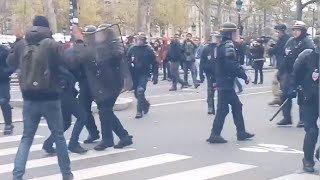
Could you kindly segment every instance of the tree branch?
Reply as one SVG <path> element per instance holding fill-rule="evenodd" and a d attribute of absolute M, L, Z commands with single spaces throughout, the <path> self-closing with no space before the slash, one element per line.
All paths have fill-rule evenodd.
<path fill-rule="evenodd" d="M 317 2 L 319 2 L 320 4 L 320 0 L 310 0 L 307 2 L 302 4 L 301 8 L 303 9 L 304 8 L 310 4 Z"/>
<path fill-rule="evenodd" d="M 193 3 L 198 9 L 202 16 L 204 14 L 203 9 L 198 5 L 200 4 L 196 4 L 198 3 L 194 0 L 192 1 Z"/>

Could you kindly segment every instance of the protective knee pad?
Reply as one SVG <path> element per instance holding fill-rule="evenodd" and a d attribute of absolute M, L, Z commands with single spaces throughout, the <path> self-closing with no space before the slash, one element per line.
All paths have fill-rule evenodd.
<path fill-rule="evenodd" d="M 139 86 L 138 85 L 137 91 L 137 95 L 140 96 L 144 94 L 145 90 L 143 87 Z"/>
<path fill-rule="evenodd" d="M 5 105 L 9 103 L 9 99 L 5 98 L 0 98 L 0 106 L 1 106 Z"/>

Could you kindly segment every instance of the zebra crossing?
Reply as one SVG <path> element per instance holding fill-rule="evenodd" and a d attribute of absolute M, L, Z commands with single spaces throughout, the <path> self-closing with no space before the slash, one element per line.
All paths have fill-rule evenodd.
<path fill-rule="evenodd" d="M 122 149 L 109 149 L 105 151 L 90 151 L 87 153 L 82 155 L 70 153 L 70 161 L 77 164 L 77 168 L 73 168 L 73 173 L 75 177 L 75 180 L 102 179 L 107 180 L 113 175 L 122 175 L 125 177 L 127 172 L 128 173 L 135 171 L 142 173 L 158 166 L 167 167 L 165 166 L 173 167 L 188 163 L 192 163 L 193 157 L 188 155 L 172 153 L 168 152 L 164 153 L 149 154 L 140 156 L 130 156 L 126 160 L 128 152 L 132 154 L 138 153 L 139 150 L 132 147 Z M 249 171 L 252 173 L 260 167 L 254 164 L 244 164 L 232 161 L 215 164 L 211 164 L 191 169 L 180 170 L 181 168 L 173 169 L 177 171 L 165 173 L 164 171 L 162 175 L 157 174 L 146 178 L 142 178 L 140 179 L 153 180 L 199 180 L 214 179 L 222 177 L 228 177 L 228 175 Z M 56 156 L 46 156 L 44 157 L 30 158 L 27 164 L 27 171 L 26 179 L 33 180 L 56 180 L 61 179 L 61 174 L 57 171 L 53 172 L 49 170 L 47 175 L 45 169 L 46 168 L 50 169 L 58 164 Z M 3 180 L 12 179 L 11 173 L 13 168 L 13 160 L 14 156 L 17 151 L 21 135 L 14 135 L 12 136 L 0 136 L 0 179 Z M 264 179 L 267 180 L 320 180 L 319 174 L 293 173 L 291 174 L 286 174 L 280 177 L 272 177 L 272 179 Z M 37 134 L 34 138 L 38 141 L 31 147 L 30 152 L 37 154 L 42 153 L 42 147 L 41 140 L 46 137 Z M 97 164 L 89 164 L 88 161 L 97 161 L 106 157 L 114 159 L 114 162 L 104 161 Z M 38 168 L 41 172 L 39 176 L 36 173 Z M 237 176 L 237 179 L 244 179 L 240 176 Z M 28 174 L 29 169 L 34 173 Z M 10 155 L 10 159 L 6 157 Z M 15 143 L 14 147 L 11 146 Z M 123 179 L 129 179 L 127 177 Z M 231 180 L 235 178 L 230 178 Z"/>

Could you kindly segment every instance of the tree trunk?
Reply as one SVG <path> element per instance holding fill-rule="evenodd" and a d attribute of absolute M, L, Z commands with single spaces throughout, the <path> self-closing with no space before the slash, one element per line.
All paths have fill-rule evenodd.
<path fill-rule="evenodd" d="M 145 32 L 146 34 L 147 30 L 147 20 L 146 13 L 148 9 L 147 5 L 148 1 L 149 0 L 138 0 L 138 12 L 137 16 L 136 31 L 139 32 Z"/>
<path fill-rule="evenodd" d="M 211 27 L 210 14 L 210 4 L 209 0 L 203 0 L 204 17 L 204 38 L 205 42 L 209 40 L 210 38 Z"/>
<path fill-rule="evenodd" d="M 53 0 L 43 0 L 44 7 L 44 11 L 46 16 L 48 19 L 52 33 L 56 33 L 57 31 L 57 21 L 55 11 L 54 12 Z"/>
<path fill-rule="evenodd" d="M 302 18 L 302 11 L 303 9 L 302 4 L 302 0 L 296 0 L 296 20 L 300 20 L 301 22 Z"/>

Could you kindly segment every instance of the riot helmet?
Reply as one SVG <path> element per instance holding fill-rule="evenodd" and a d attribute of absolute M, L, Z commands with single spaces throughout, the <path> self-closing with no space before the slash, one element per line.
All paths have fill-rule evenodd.
<path fill-rule="evenodd" d="M 221 38 L 222 36 L 217 32 L 213 32 L 210 36 L 210 43 L 215 44 L 219 44 L 221 40 Z"/>
<path fill-rule="evenodd" d="M 220 29 L 220 33 L 223 39 L 229 39 L 229 40 L 233 39 L 233 37 L 237 31 L 238 29 L 236 24 L 229 22 L 225 22 L 227 23 L 223 23 Z"/>
<path fill-rule="evenodd" d="M 304 22 L 300 21 L 296 21 L 292 27 L 293 32 L 292 33 L 294 37 L 294 38 L 298 38 L 302 36 L 305 37 L 303 36 L 307 36 L 307 31 L 306 24 Z"/>
<path fill-rule="evenodd" d="M 89 26 L 85 26 L 83 30 L 84 38 L 84 42 L 91 45 L 92 44 L 94 44 L 95 39 L 94 35 L 97 29 L 96 26 L 92 25 L 87 25 Z"/>
<path fill-rule="evenodd" d="M 85 34 L 91 34 L 95 33 L 97 29 L 96 26 L 92 25 L 87 25 L 89 26 L 85 26 L 83 30 L 83 34 L 87 35 Z"/>
<path fill-rule="evenodd" d="M 275 26 L 274 29 L 280 31 L 285 32 L 287 30 L 287 26 L 284 24 L 279 24 Z"/>

